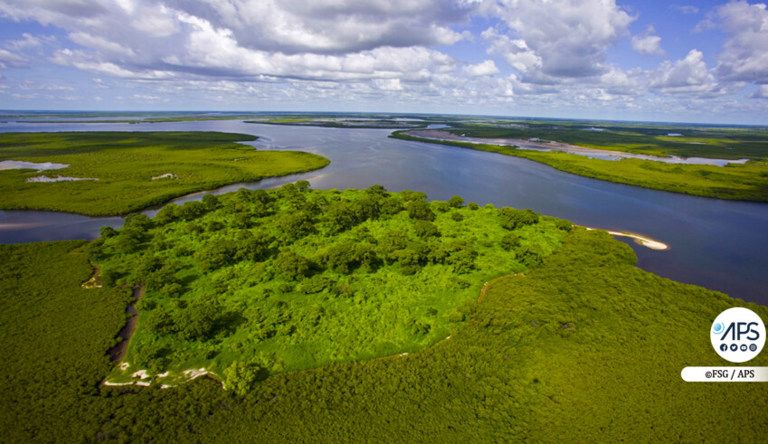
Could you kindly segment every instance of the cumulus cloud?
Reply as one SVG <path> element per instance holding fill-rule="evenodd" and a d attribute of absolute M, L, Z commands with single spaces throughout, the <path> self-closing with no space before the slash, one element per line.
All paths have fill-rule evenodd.
<path fill-rule="evenodd" d="M 754 82 L 762 84 L 768 83 L 768 12 L 764 3 L 750 4 L 744 1 L 737 1 L 721 6 L 716 12 L 723 30 L 727 33 L 728 37 L 718 58 L 717 72 L 723 79 L 732 80 Z"/>
<path fill-rule="evenodd" d="M 658 36 L 653 26 L 649 26 L 643 33 L 633 36 L 631 42 L 633 49 L 639 53 L 649 55 L 663 55 L 664 51 L 661 47 L 661 37 Z"/>
<path fill-rule="evenodd" d="M 169 99 L 204 107 L 209 103 L 258 106 L 259 100 L 296 104 L 316 102 L 344 104 L 362 100 L 379 105 L 383 99 L 409 104 L 440 103 L 453 106 L 511 106 L 507 110 L 546 109 L 638 109 L 642 107 L 676 109 L 705 98 L 718 103 L 727 93 L 740 92 L 727 97 L 765 97 L 767 43 L 764 5 L 736 1 L 716 9 L 707 16 L 712 25 L 725 31 L 726 40 L 713 68 L 706 65 L 702 52 L 694 50 L 681 59 L 661 62 L 657 68 L 637 68 L 629 60 L 609 60 L 610 47 L 623 39 L 640 54 L 663 55 L 661 36 L 651 27 L 634 36 L 628 30 L 635 17 L 612 0 L 271 0 L 0 0 L 0 20 L 34 21 L 47 26 L 57 37 L 24 33 L 0 43 L 0 68 L 7 69 L 20 94 L 57 94 L 56 89 L 36 90 L 19 83 L 25 74 L 11 69 L 52 63 L 94 73 L 97 79 L 81 82 L 109 100 L 167 103 Z M 468 63 L 459 59 L 467 48 L 485 50 L 489 58 Z M 699 13 L 687 5 L 672 5 L 680 13 Z M 478 22 L 486 25 L 478 37 L 469 33 Z M 748 100 L 755 108 L 766 102 Z M 61 79 L 49 78 L 47 84 L 54 85 Z M 68 75 L 76 70 L 55 70 Z"/>
<path fill-rule="evenodd" d="M 596 85 L 611 94 L 617 96 L 638 95 L 642 93 L 647 83 L 646 77 L 646 73 L 641 70 L 637 69 L 626 71 L 612 65 L 607 72 L 600 76 L 599 80 Z"/>
<path fill-rule="evenodd" d="M 482 32 L 482 37 L 488 41 L 490 45 L 488 49 L 489 54 L 493 54 L 501 56 L 512 67 L 521 73 L 526 74 L 531 74 L 541 69 L 542 65 L 542 60 L 540 56 L 528 46 L 525 40 L 521 39 L 513 39 L 493 28 L 489 28 Z"/>
<path fill-rule="evenodd" d="M 497 74 L 499 73 L 499 71 L 493 60 L 486 60 L 476 64 L 466 66 L 465 71 L 471 76 L 487 76 Z"/>
<path fill-rule="evenodd" d="M 332 53 L 369 50 L 382 46 L 404 47 L 411 46 L 445 45 L 454 43 L 462 38 L 461 34 L 454 31 L 450 25 L 465 20 L 474 7 L 472 2 L 460 0 L 376 0 L 362 2 L 358 0 L 316 0 L 309 2 L 269 0 L 209 0 L 198 2 L 183 0 L 170 0 L 168 6 L 189 14 L 207 18 L 215 27 L 224 27 L 231 30 L 235 39 L 246 47 L 287 53 L 308 52 Z"/>
<path fill-rule="evenodd" d="M 168 65 L 180 69 L 185 68 L 215 74 L 216 70 L 235 76 L 250 76 L 259 75 L 311 79 L 342 80 L 368 78 L 372 79 L 405 77 L 412 81 L 423 80 L 433 72 L 448 69 L 454 64 L 453 59 L 440 52 L 417 46 L 404 48 L 380 47 L 370 50 L 338 55 L 307 53 L 296 54 L 270 53 L 241 46 L 230 29 L 216 28 L 208 21 L 194 16 L 182 15 L 179 20 L 189 28 L 181 53 L 163 59 Z"/>
<path fill-rule="evenodd" d="M 512 67 L 525 67 L 529 72 L 536 67 L 543 75 L 565 78 L 592 76 L 606 71 L 605 60 L 608 47 L 628 32 L 628 26 L 634 19 L 613 0 L 499 0 L 491 6 L 486 6 L 486 10 L 499 16 L 503 21 L 511 34 L 497 44 L 492 44 L 493 50 L 513 62 Z M 492 33 L 487 33 L 486 37 L 493 37 Z"/>
<path fill-rule="evenodd" d="M 273 77 L 328 80 L 371 79 L 402 79 L 410 81 L 425 81 L 429 76 L 457 66 L 456 60 L 428 46 L 453 44 L 463 37 L 450 26 L 466 20 L 476 2 L 465 0 L 380 0 L 365 2 L 353 0 L 318 0 L 311 2 L 264 0 L 169 0 L 162 2 L 158 0 L 85 0 L 54 2 L 42 0 L 7 0 L 0 3 L 0 14 L 19 20 L 32 20 L 66 29 L 70 40 L 81 47 L 60 50 L 53 57 L 54 62 L 121 77 L 166 78 L 171 74 L 190 76 L 214 76 L 259 79 L 264 76 Z M 491 68 L 488 64 L 467 70 L 471 73 Z"/>
<path fill-rule="evenodd" d="M 695 49 L 689 52 L 685 58 L 674 62 L 666 61 L 662 63 L 655 75 L 651 85 L 653 87 L 669 93 L 703 93 L 715 91 L 717 85 L 714 76 L 707 66 L 703 58 L 703 53 Z"/>

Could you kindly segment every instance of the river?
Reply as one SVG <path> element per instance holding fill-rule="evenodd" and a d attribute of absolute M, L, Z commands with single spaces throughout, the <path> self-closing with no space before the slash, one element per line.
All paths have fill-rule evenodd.
<path fill-rule="evenodd" d="M 446 199 L 457 193 L 468 201 L 533 209 L 542 213 L 568 219 L 580 225 L 640 233 L 668 244 L 670 250 L 654 251 L 627 241 L 637 253 L 639 266 L 662 276 L 726 292 L 732 296 L 768 305 L 768 204 L 719 200 L 644 189 L 576 176 L 524 159 L 479 151 L 387 138 L 391 130 L 326 128 L 249 124 L 238 121 L 189 122 L 125 124 L 116 123 L 64 124 L 2 123 L 0 131 L 219 131 L 255 134 L 261 139 L 247 143 L 263 149 L 298 149 L 323 155 L 333 161 L 326 169 L 245 185 L 251 188 L 266 188 L 305 178 L 316 188 L 357 188 L 380 184 L 393 191 L 408 189 L 424 191 L 433 199 Z M 93 218 L 77 215 L 35 211 L 0 211 L 0 242 L 7 243 L 65 239 L 89 239 L 96 236 L 101 225 L 119 226 L 121 218 Z M 239 183 L 216 191 L 226 193 L 243 185 Z M 181 201 L 200 198 L 203 192 L 176 200 Z"/>

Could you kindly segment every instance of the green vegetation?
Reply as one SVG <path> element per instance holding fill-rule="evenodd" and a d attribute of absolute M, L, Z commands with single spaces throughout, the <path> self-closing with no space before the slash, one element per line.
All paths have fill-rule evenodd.
<path fill-rule="evenodd" d="M 211 132 L 125 132 L 81 132 L 77 133 L 0 133 L 0 160 L 61 163 L 71 165 L 65 169 L 37 172 L 30 170 L 0 170 L 0 209 L 35 209 L 74 212 L 89 215 L 107 215 L 122 214 L 165 202 L 175 197 L 197 191 L 210 189 L 233 183 L 259 180 L 266 177 L 286 175 L 321 168 L 328 164 L 328 160 L 318 155 L 291 151 L 258 151 L 251 147 L 234 143 L 238 141 L 255 140 L 254 136 Z M 40 175 L 51 177 L 63 176 L 83 178 L 97 178 L 97 180 L 45 183 L 28 183 L 26 179 Z"/>
<path fill-rule="evenodd" d="M 75 442 L 93 434 L 101 421 L 96 415 L 94 401 L 99 399 L 99 384 L 111 367 L 106 351 L 114 342 L 117 332 L 125 322 L 125 307 L 130 297 L 130 291 L 114 288 L 98 288 L 86 289 L 81 286 L 92 274 L 84 241 L 53 242 L 15 245 L 0 245 L 0 405 L 0 427 L 3 431 L 3 440 L 10 442 L 40 441 Z"/>
<path fill-rule="evenodd" d="M 768 308 L 731 299 L 717 292 L 664 279 L 635 268 L 632 250 L 603 233 L 576 228 L 564 235 L 561 246 L 538 267 L 493 281 L 481 304 L 473 304 L 451 338 L 410 355 L 331 365 L 265 377 L 258 365 L 243 363 L 228 368 L 223 376 L 233 383 L 224 391 L 218 383 L 202 378 L 172 389 L 148 388 L 95 388 L 108 369 L 105 352 L 120 325 L 129 291 L 83 290 L 79 284 L 92 272 L 77 242 L 1 246 L 0 353 L 0 425 L 8 441 L 260 441 L 562 441 L 564 437 L 577 442 L 625 440 L 656 441 L 760 441 L 767 433 L 768 386 L 764 384 L 683 383 L 678 373 L 686 365 L 729 365 L 712 351 L 708 332 L 713 318 L 723 309 L 737 305 L 752 308 L 766 320 Z M 765 352 L 748 365 L 768 365 Z"/>
<path fill-rule="evenodd" d="M 584 147 L 660 156 L 701 157 L 732 159 L 746 158 L 756 160 L 764 160 L 768 158 L 768 129 L 752 127 L 724 127 L 672 125 L 637 124 L 620 124 L 613 122 L 551 121 L 509 121 L 475 123 L 459 122 L 452 125 L 450 132 L 471 137 L 490 138 L 509 138 L 522 139 L 537 138 L 562 142 Z"/>
<path fill-rule="evenodd" d="M 441 141 L 413 136 L 403 131 L 393 132 L 390 137 L 429 143 L 435 143 L 503 154 L 524 158 L 542 163 L 562 171 L 603 180 L 648 188 L 714 198 L 759 201 L 764 202 L 768 201 L 768 160 L 754 160 L 742 165 L 732 164 L 723 167 L 707 165 L 669 164 L 661 162 L 635 159 L 623 159 L 617 161 L 594 159 L 579 155 L 561 152 L 544 152 L 528 150 L 519 150 L 514 147 L 454 141 Z M 696 151 L 702 148 L 693 148 L 686 154 L 693 155 L 709 154 L 716 157 L 733 158 L 768 152 L 764 145 L 755 144 L 749 152 L 735 151 Z M 634 152 L 642 152 L 646 154 L 666 154 L 684 155 L 681 150 L 662 150 L 657 146 L 643 150 L 639 148 Z M 487 131 L 480 133 L 492 137 L 507 133 L 502 131 L 494 132 Z M 589 145 L 596 148 L 619 149 L 619 146 L 601 146 Z M 580 131 L 586 134 L 604 134 L 594 132 Z"/>
<path fill-rule="evenodd" d="M 462 198 L 430 202 L 422 192 L 389 193 L 378 185 L 362 191 L 312 191 L 304 181 L 267 192 L 242 190 L 221 197 L 209 196 L 201 202 L 165 206 L 154 220 L 137 214 L 128 218 L 122 230 L 104 230 L 102 238 L 93 244 L 94 257 L 108 282 L 127 286 L 144 285 L 147 291 L 139 306 L 140 317 L 125 360 L 131 367 L 116 371 L 109 381 L 128 382 L 135 371 L 146 368 L 151 376 L 170 371 L 162 380 L 166 383 L 185 379 L 184 370 L 204 368 L 236 386 L 256 374 L 276 373 L 417 351 L 454 333 L 486 280 L 511 272 L 521 272 L 536 264 L 558 247 L 570 224 L 525 210 L 464 207 Z M 515 235 L 516 242 L 504 242 L 509 235 Z"/>

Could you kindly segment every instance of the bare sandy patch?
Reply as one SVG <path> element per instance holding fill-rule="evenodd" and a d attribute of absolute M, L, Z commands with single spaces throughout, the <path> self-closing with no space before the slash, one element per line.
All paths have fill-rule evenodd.
<path fill-rule="evenodd" d="M 668 250 L 669 246 L 663 242 L 638 234 L 629 232 L 609 230 L 604 230 L 609 234 L 613 236 L 631 238 L 636 243 L 650 249 L 660 251 Z M 599 228 L 585 227 L 588 230 L 599 230 Z"/>
<path fill-rule="evenodd" d="M 64 164 L 49 162 L 45 162 L 39 163 L 22 161 L 7 160 L 3 161 L 0 161 L 0 170 L 25 169 L 29 169 L 39 171 L 61 169 L 69 167 L 69 164 Z"/>
<path fill-rule="evenodd" d="M 32 183 L 49 183 L 64 182 L 87 181 L 98 181 L 98 178 L 82 178 L 62 176 L 51 177 L 45 176 L 34 176 L 36 177 L 27 178 L 25 182 Z"/>
<path fill-rule="evenodd" d="M 150 178 L 153 180 L 165 180 L 169 179 L 173 180 L 174 179 L 178 179 L 178 175 L 171 173 L 166 173 Z"/>

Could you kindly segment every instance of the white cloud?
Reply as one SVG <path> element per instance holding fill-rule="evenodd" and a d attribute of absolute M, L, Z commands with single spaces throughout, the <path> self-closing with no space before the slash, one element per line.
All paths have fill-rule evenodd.
<path fill-rule="evenodd" d="M 664 51 L 661 47 L 661 37 L 657 36 L 653 26 L 649 26 L 643 33 L 633 36 L 631 42 L 633 49 L 639 53 L 649 55 L 663 55 Z"/>
<path fill-rule="evenodd" d="M 628 33 L 628 26 L 634 19 L 612 0 L 498 0 L 491 6 L 487 6 L 485 11 L 492 11 L 502 19 L 512 34 L 508 39 L 495 47 L 494 51 L 501 52 L 505 46 L 511 50 L 513 62 L 529 70 L 540 62 L 541 74 L 563 78 L 584 77 L 598 74 L 605 71 L 604 64 L 608 47 L 621 37 Z"/>
<path fill-rule="evenodd" d="M 14 53 L 10 51 L 0 48 L 0 68 L 13 68 L 26 67 L 28 62 L 26 58 L 20 55 Z"/>
<path fill-rule="evenodd" d="M 179 31 L 177 20 L 177 12 L 160 3 L 160 4 L 145 5 L 137 13 L 134 5 L 125 11 L 130 18 L 130 24 L 136 30 L 156 38 L 166 38 L 175 34 Z"/>
<path fill-rule="evenodd" d="M 402 91 L 403 87 L 399 79 L 380 79 L 374 81 L 375 85 L 381 90 L 386 91 Z"/>
<path fill-rule="evenodd" d="M 20 38 L 5 42 L 0 49 L 0 69 L 11 68 L 28 68 L 30 60 L 35 58 L 29 53 L 38 50 L 45 45 L 55 42 L 55 38 L 50 36 L 35 36 L 29 33 L 23 33 Z"/>
<path fill-rule="evenodd" d="M 85 32 L 75 32 L 68 35 L 69 39 L 79 45 L 101 51 L 123 55 L 132 56 L 136 53 L 131 49 L 102 37 L 92 35 Z"/>
<path fill-rule="evenodd" d="M 190 70 L 198 69 L 213 72 L 217 70 L 238 76 L 251 76 L 262 75 L 293 78 L 337 80 L 395 78 L 405 78 L 413 81 L 424 80 L 434 73 L 451 68 L 454 63 L 453 59 L 440 52 L 420 47 L 395 48 L 391 47 L 381 47 L 371 50 L 339 55 L 332 55 L 308 53 L 294 54 L 274 53 L 246 48 L 239 44 L 230 30 L 214 28 L 208 21 L 194 16 L 181 15 L 179 20 L 190 28 L 183 46 L 183 50 L 172 59 L 165 58 L 166 62 L 178 64 Z"/>
<path fill-rule="evenodd" d="M 143 80 L 153 80 L 168 79 L 173 77 L 173 72 L 150 69 L 127 69 L 115 63 L 104 61 L 95 60 L 88 54 L 81 51 L 77 51 L 69 49 L 64 49 L 55 51 L 51 58 L 52 62 L 59 65 L 72 66 L 82 70 L 95 72 L 121 78 Z"/>
<path fill-rule="evenodd" d="M 35 36 L 29 33 L 23 33 L 20 39 L 15 40 L 10 42 L 7 46 L 12 49 L 17 50 L 24 50 L 32 48 L 36 48 L 41 46 L 55 42 L 55 37 L 42 35 L 40 36 Z"/>
<path fill-rule="evenodd" d="M 75 91 L 74 87 L 67 85 L 44 83 L 40 83 L 29 80 L 25 80 L 18 84 L 18 88 L 22 90 L 33 91 L 47 91 L 51 92 L 70 91 Z"/>
<path fill-rule="evenodd" d="M 191 103 L 202 108 L 209 103 L 257 106 L 263 100 L 283 104 L 322 103 L 326 106 L 363 101 L 374 104 L 451 104 L 451 110 L 473 105 L 517 112 L 540 109 L 561 110 L 626 109 L 694 109 L 705 97 L 722 108 L 741 106 L 734 96 L 760 110 L 764 100 L 742 100 L 746 96 L 765 97 L 768 80 L 765 69 L 765 6 L 735 1 L 713 11 L 710 19 L 726 32 L 726 43 L 714 69 L 706 64 L 702 53 L 694 50 L 680 60 L 663 61 L 656 69 L 638 68 L 624 60 L 609 60 L 610 47 L 623 39 L 641 54 L 663 54 L 661 36 L 652 27 L 633 37 L 628 30 L 635 17 L 614 0 L 315 0 L 0 0 L 0 16 L 7 20 L 36 21 L 67 37 L 58 40 L 42 35 L 22 34 L 0 44 L 0 68 L 13 68 L 50 62 L 94 73 L 99 80 L 85 79 L 77 89 L 90 88 L 108 101 L 120 96 L 127 103 L 143 103 L 155 96 L 159 103 Z M 452 44 L 464 40 L 458 51 L 485 46 L 488 58 L 472 64 L 450 57 Z M 47 90 L 27 91 L 19 82 L 24 73 L 13 73 L 9 92 L 54 94 Z M 474 41 L 469 24 L 488 23 L 488 28 Z M 669 6 L 666 13 L 695 13 L 692 8 Z M 54 86 L 59 79 L 41 77 L 40 81 Z M 72 75 L 67 69 L 50 73 Z"/>
<path fill-rule="evenodd" d="M 41 0 L 5 0 L 0 3 L 0 13 L 18 20 L 33 20 L 67 29 L 69 39 L 84 49 L 58 50 L 53 57 L 55 63 L 126 78 L 205 77 L 209 76 L 261 80 L 263 76 L 271 77 L 326 80 L 399 79 L 410 81 L 426 81 L 429 77 L 462 65 L 427 45 L 451 45 L 463 37 L 449 26 L 465 20 L 475 4 L 466 0 L 376 0 L 362 3 L 355 0 L 319 0 L 312 2 L 265 0 L 168 0 L 162 3 L 157 0 L 124 0 L 115 5 L 106 0 L 80 0 L 76 2 L 53 2 Z M 467 70 L 490 69 L 488 64 Z"/>
<path fill-rule="evenodd" d="M 488 76 L 498 74 L 499 70 L 493 60 L 486 60 L 476 64 L 466 66 L 465 71 L 471 76 L 477 77 L 478 76 Z"/>
<path fill-rule="evenodd" d="M 717 13 L 721 26 L 728 36 L 721 52 L 718 57 L 717 73 L 724 79 L 756 82 L 761 83 L 768 83 L 768 12 L 764 3 L 750 4 L 743 1 L 729 3 L 718 8 Z"/>
<path fill-rule="evenodd" d="M 542 58 L 529 48 L 525 40 L 521 39 L 512 39 L 493 28 L 489 28 L 481 33 L 483 38 L 489 41 L 490 45 L 488 50 L 489 54 L 501 55 L 509 65 L 521 73 L 528 74 L 538 71 L 542 66 Z"/>
<path fill-rule="evenodd" d="M 316 0 L 308 2 L 269 0 L 209 0 L 198 2 L 179 0 L 167 1 L 169 7 L 207 19 L 216 27 L 223 27 L 231 30 L 235 39 L 245 47 L 287 53 L 311 52 L 322 53 L 334 53 L 369 50 L 383 46 L 399 47 L 433 45 L 446 45 L 454 43 L 463 37 L 449 25 L 465 20 L 474 7 L 473 2 L 458 0 L 374 0 L 362 2 L 358 0 Z"/>
<path fill-rule="evenodd" d="M 613 95 L 627 96 L 628 95 L 639 95 L 643 93 L 647 85 L 646 75 L 642 70 L 636 69 L 628 72 L 612 66 L 607 72 L 600 76 L 599 81 L 596 85 Z"/>
<path fill-rule="evenodd" d="M 652 81 L 651 86 L 668 93 L 703 93 L 715 91 L 717 86 L 714 76 L 707 67 L 704 61 L 702 52 L 695 49 L 689 52 L 684 59 L 673 62 L 666 61 L 661 64 Z"/>
<path fill-rule="evenodd" d="M 160 95 L 140 94 L 135 94 L 131 97 L 135 100 L 138 100 L 144 102 L 166 102 L 169 100 L 165 97 L 159 96 Z"/>

